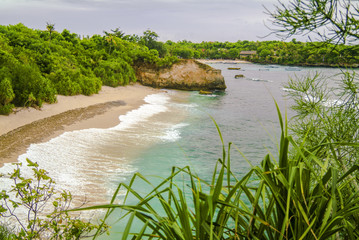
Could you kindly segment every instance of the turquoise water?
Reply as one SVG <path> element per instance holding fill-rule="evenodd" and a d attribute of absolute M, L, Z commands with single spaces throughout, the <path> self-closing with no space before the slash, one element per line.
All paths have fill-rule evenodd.
<path fill-rule="evenodd" d="M 159 182 L 159 177 L 169 176 L 172 166 L 188 166 L 202 178 L 207 179 L 211 177 L 216 160 L 222 157 L 222 145 L 215 125 L 211 117 L 216 121 L 223 136 L 225 145 L 232 141 L 253 165 L 257 165 L 269 151 L 276 156 L 278 139 L 280 131 L 274 99 L 276 100 L 283 114 L 287 111 L 289 119 L 293 114 L 289 109 L 291 102 L 286 99 L 283 85 L 290 77 L 303 76 L 311 72 L 319 71 L 331 76 L 340 71 L 335 69 L 325 68 L 301 68 L 297 72 L 282 66 L 268 66 L 252 64 L 231 64 L 217 63 L 210 66 L 221 69 L 228 89 L 224 92 L 217 92 L 211 95 L 201 95 L 197 92 L 186 92 L 169 90 L 146 97 L 146 104 L 120 117 L 118 126 L 107 129 L 88 129 L 66 133 L 45 143 L 31 145 L 26 154 L 19 156 L 19 161 L 24 162 L 27 157 L 39 163 L 56 181 L 58 185 L 70 191 L 77 197 L 91 205 L 108 203 L 119 183 L 128 182 L 134 173 L 138 172 Z M 233 147 L 231 153 L 232 169 L 239 178 L 247 172 L 250 166 Z M 105 235 L 103 239 L 117 239 L 120 234 L 116 233 L 123 227 L 122 223 L 113 223 L 111 238 Z M 0 172 L 9 172 L 12 166 L 5 165 Z M 240 67 L 242 70 L 228 70 L 227 67 Z M 120 203 L 124 192 L 120 192 L 118 199 Z M 238 74 L 243 74 L 244 78 L 234 78 Z M 116 214 L 111 220 L 116 221 Z M 147 187 L 140 185 L 139 189 Z M 3 182 L 2 186 L 10 183 Z"/>

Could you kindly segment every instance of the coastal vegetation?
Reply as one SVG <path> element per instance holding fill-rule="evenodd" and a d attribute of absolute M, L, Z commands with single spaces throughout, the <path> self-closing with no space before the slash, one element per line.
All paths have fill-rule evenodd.
<path fill-rule="evenodd" d="M 359 67 L 359 60 L 358 56 L 359 50 L 357 43 L 359 36 L 357 27 L 359 23 L 357 14 L 359 9 L 358 5 L 355 1 L 335 0 L 326 0 L 322 1 L 310 0 L 303 1 L 297 0 L 292 0 L 289 4 L 281 3 L 284 1 L 279 1 L 274 11 L 265 10 L 270 19 L 271 27 L 271 34 L 285 40 L 292 38 L 292 41 L 273 40 L 275 41 L 256 41 L 240 40 L 236 42 L 208 42 L 194 43 L 184 40 L 176 43 L 172 41 L 167 41 L 166 44 L 170 52 L 175 55 L 185 58 L 220 59 L 243 59 L 258 63 L 291 65 L 314 66 L 340 66 Z M 309 41 L 304 42 L 298 41 L 293 37 L 297 35 L 307 36 Z"/>
<path fill-rule="evenodd" d="M 172 41 L 160 42 L 157 33 L 147 29 L 142 36 L 134 35 L 127 35 L 118 28 L 110 32 L 104 31 L 104 35 L 97 35 L 82 37 L 65 29 L 61 33 L 56 31 L 55 24 L 47 23 L 46 30 L 33 30 L 21 24 L 0 27 L 0 114 L 9 114 L 16 107 L 41 107 L 44 102 L 51 103 L 56 102 L 56 94 L 67 95 L 75 95 L 79 94 L 90 95 L 98 93 L 102 85 L 112 86 L 113 87 L 126 85 L 137 80 L 134 68 L 143 65 L 158 69 L 172 66 L 179 58 L 188 59 L 243 59 L 257 63 L 295 65 L 348 66 L 358 67 L 359 61 L 359 49 L 356 45 L 334 44 L 327 42 L 299 42 L 294 39 L 290 42 L 280 41 L 262 41 L 208 42 L 194 43 L 184 40 L 176 43 Z M 250 55 L 242 55 L 246 51 L 251 51 Z"/>
<path fill-rule="evenodd" d="M 47 24 L 46 30 L 33 30 L 20 23 L 16 25 L 0 26 L 0 114 L 9 114 L 14 107 L 41 107 L 44 102 L 51 103 L 56 102 L 56 94 L 67 95 L 75 95 L 80 94 L 89 95 L 98 93 L 102 85 L 112 86 L 113 87 L 126 85 L 137 80 L 133 66 L 144 64 L 160 67 L 169 67 L 178 59 L 167 55 L 163 44 L 157 41 L 157 34 L 148 30 L 144 32 L 144 36 L 127 36 L 117 29 L 110 33 L 106 32 L 103 36 L 97 35 L 82 38 L 76 34 L 65 29 L 60 33 L 56 31 L 54 24 Z"/>
<path fill-rule="evenodd" d="M 21 24 L 0 27 L 0 114 L 9 114 L 15 107 L 41 107 L 44 102 L 51 103 L 56 102 L 56 94 L 67 95 L 75 95 L 80 94 L 89 95 L 98 93 L 102 85 L 115 87 L 137 81 L 134 67 L 144 65 L 156 68 L 169 67 L 180 58 L 189 59 L 242 59 L 257 63 L 290 65 L 323 66 L 342 66 L 357 67 L 359 63 L 359 49 L 357 45 L 349 45 L 342 42 L 333 43 L 328 41 L 312 42 L 301 42 L 294 39 L 288 42 L 284 41 L 254 41 L 240 40 L 236 42 L 208 42 L 194 43 L 185 40 L 176 42 L 168 41 L 164 43 L 159 41 L 157 33 L 147 29 L 142 36 L 134 35 L 127 35 L 118 28 L 110 32 L 104 31 L 104 35 L 97 35 L 82 37 L 65 29 L 61 33 L 56 31 L 55 24 L 47 23 L 46 30 L 33 30 Z M 251 52 L 251 54 L 242 54 L 245 52 Z"/>
<path fill-rule="evenodd" d="M 174 54 L 184 58 L 190 57 L 206 59 L 241 59 L 257 63 L 270 64 L 295 65 L 308 66 L 358 66 L 359 62 L 358 54 L 359 50 L 358 46 L 351 46 L 342 44 L 338 45 L 324 42 L 301 42 L 294 39 L 288 42 L 284 41 L 252 41 L 240 40 L 236 42 L 210 42 L 194 43 L 187 41 L 182 41 L 175 43 L 166 42 L 171 48 Z M 254 51 L 253 55 L 242 55 L 242 51 Z"/>
<path fill-rule="evenodd" d="M 357 45 L 352 46 L 343 44 L 339 45 L 325 42 L 301 42 L 294 39 L 288 42 L 284 41 L 254 41 L 240 40 L 236 42 L 209 42 L 193 43 L 189 41 L 180 41 L 176 43 L 169 41 L 166 42 L 170 52 L 175 55 L 184 58 L 219 59 L 240 59 L 250 61 L 255 63 L 268 64 L 294 65 L 303 66 L 359 66 L 359 59 L 358 57 L 359 49 Z M 252 51 L 253 53 L 249 55 L 241 54 L 245 51 Z"/>

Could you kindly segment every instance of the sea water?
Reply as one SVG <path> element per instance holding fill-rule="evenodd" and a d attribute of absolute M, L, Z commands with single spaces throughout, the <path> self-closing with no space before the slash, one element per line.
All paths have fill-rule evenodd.
<path fill-rule="evenodd" d="M 284 115 L 287 111 L 288 118 L 294 115 L 290 110 L 291 101 L 287 99 L 284 85 L 290 78 L 303 77 L 318 70 L 328 76 L 334 76 L 340 70 L 327 68 L 297 68 L 293 71 L 283 66 L 269 66 L 245 63 L 239 64 L 215 63 L 210 66 L 221 70 L 226 82 L 227 88 L 225 92 L 215 92 L 209 95 L 201 95 L 197 92 L 189 92 L 170 90 L 147 96 L 144 105 L 119 117 L 119 124 L 113 128 L 103 129 L 86 129 L 78 131 L 67 132 L 47 142 L 31 145 L 25 154 L 19 156 L 19 162 L 26 163 L 26 157 L 37 163 L 49 173 L 59 187 L 70 191 L 77 197 L 88 205 L 104 204 L 109 202 L 117 186 L 121 183 L 127 183 L 134 173 L 138 172 L 151 179 L 169 177 L 172 166 L 184 167 L 188 166 L 203 179 L 210 179 L 216 162 L 222 155 L 222 144 L 216 123 L 223 137 L 225 146 L 231 141 L 234 146 L 231 152 L 232 169 L 239 177 L 244 175 L 250 167 L 249 163 L 255 165 L 259 164 L 266 154 L 270 153 L 275 156 L 278 151 L 277 147 L 279 140 L 280 128 L 275 100 Z M 105 239 L 118 238 L 121 226 L 114 223 L 111 237 L 106 236 Z M 0 169 L 1 173 L 9 172 L 13 166 L 9 163 Z M 3 188 L 11 184 L 9 180 L 1 179 Z M 228 70 L 229 66 L 239 68 L 241 70 Z M 120 192 L 118 198 L 120 202 L 124 192 Z M 244 78 L 234 78 L 239 74 L 243 74 Z M 31 170 L 23 170 L 29 175 Z M 117 220 L 115 215 L 111 220 Z"/>

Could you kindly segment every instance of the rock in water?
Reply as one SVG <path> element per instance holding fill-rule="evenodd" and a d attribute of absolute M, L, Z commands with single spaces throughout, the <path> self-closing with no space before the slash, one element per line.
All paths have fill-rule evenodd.
<path fill-rule="evenodd" d="M 236 79 L 241 78 L 245 77 L 244 76 L 243 74 L 237 74 L 239 75 L 235 75 L 235 77 Z"/>
<path fill-rule="evenodd" d="M 214 93 L 211 91 L 207 91 L 201 90 L 200 89 L 199 94 L 204 95 L 210 95 Z"/>
<path fill-rule="evenodd" d="M 157 88 L 161 88 L 185 90 L 197 91 L 202 90 L 208 91 L 215 90 L 222 90 L 226 89 L 224 78 L 221 73 L 221 70 L 215 69 L 207 65 L 194 60 L 181 60 L 168 68 L 157 68 L 149 66 L 140 66 L 136 68 L 136 76 L 139 82 L 146 86 L 149 86 Z"/>

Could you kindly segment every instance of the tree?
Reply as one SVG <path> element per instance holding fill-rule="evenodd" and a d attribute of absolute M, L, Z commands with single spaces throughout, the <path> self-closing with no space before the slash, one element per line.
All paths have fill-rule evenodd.
<path fill-rule="evenodd" d="M 50 42 L 52 38 L 52 33 L 53 33 L 55 29 L 54 25 L 55 27 L 55 24 L 52 24 L 47 22 L 46 24 L 46 28 L 50 35 L 49 40 L 50 38 Z"/>
<path fill-rule="evenodd" d="M 173 54 L 176 56 L 186 59 L 190 59 L 193 58 L 194 54 L 193 50 L 189 48 L 179 47 L 181 48 L 176 48 L 173 50 Z"/>
<path fill-rule="evenodd" d="M 15 98 L 15 94 L 14 94 L 10 78 L 7 75 L 6 77 L 7 70 L 8 69 L 4 68 L 0 70 L 0 106 L 3 105 L 5 105 L 9 103 Z"/>
<path fill-rule="evenodd" d="M 111 30 L 115 36 L 122 39 L 125 35 L 125 33 L 124 32 L 119 29 L 121 28 L 117 28 L 114 30 L 111 29 Z"/>
<path fill-rule="evenodd" d="M 157 40 L 159 36 L 158 35 L 157 33 L 148 29 L 144 32 L 143 33 L 142 41 L 143 40 L 145 44 L 146 45 L 153 42 Z"/>
<path fill-rule="evenodd" d="M 320 38 L 320 40 L 325 41 L 338 43 L 357 42 L 359 38 L 359 14 L 359 3 L 355 0 L 290 0 L 289 4 L 286 5 L 280 1 L 279 4 L 273 12 L 266 10 L 267 14 L 270 16 L 272 24 L 276 27 L 271 29 L 274 33 L 280 37 L 288 38 L 294 35 L 306 35 L 313 34 Z"/>
<path fill-rule="evenodd" d="M 263 49 L 259 52 L 259 56 L 264 59 L 268 56 L 272 54 L 272 52 L 268 49 L 265 48 Z"/>
<path fill-rule="evenodd" d="M 12 109 L 14 106 L 11 102 L 15 97 L 10 78 L 8 76 L 9 73 L 7 68 L 5 67 L 4 67 L 0 69 L 0 114 L 4 114 L 6 115 L 10 113 L 11 113 Z"/>
<path fill-rule="evenodd" d="M 160 57 L 164 57 L 167 53 L 167 50 L 164 43 L 160 42 L 157 41 L 158 37 L 159 37 L 157 33 L 148 29 L 142 34 L 144 34 L 141 38 L 141 42 L 151 50 L 152 49 L 154 49 L 158 51 Z"/>
<path fill-rule="evenodd" d="M 109 46 L 109 54 L 111 54 L 111 50 L 112 46 L 116 46 L 117 44 L 115 40 L 115 38 L 114 34 L 106 32 L 105 30 L 104 32 L 106 35 L 105 39 Z"/>
<path fill-rule="evenodd" d="M 77 34 L 73 33 L 72 35 L 69 30 L 65 29 L 64 29 L 61 34 L 61 35 L 65 40 L 74 44 L 76 44 L 78 42 L 78 38 Z"/>

